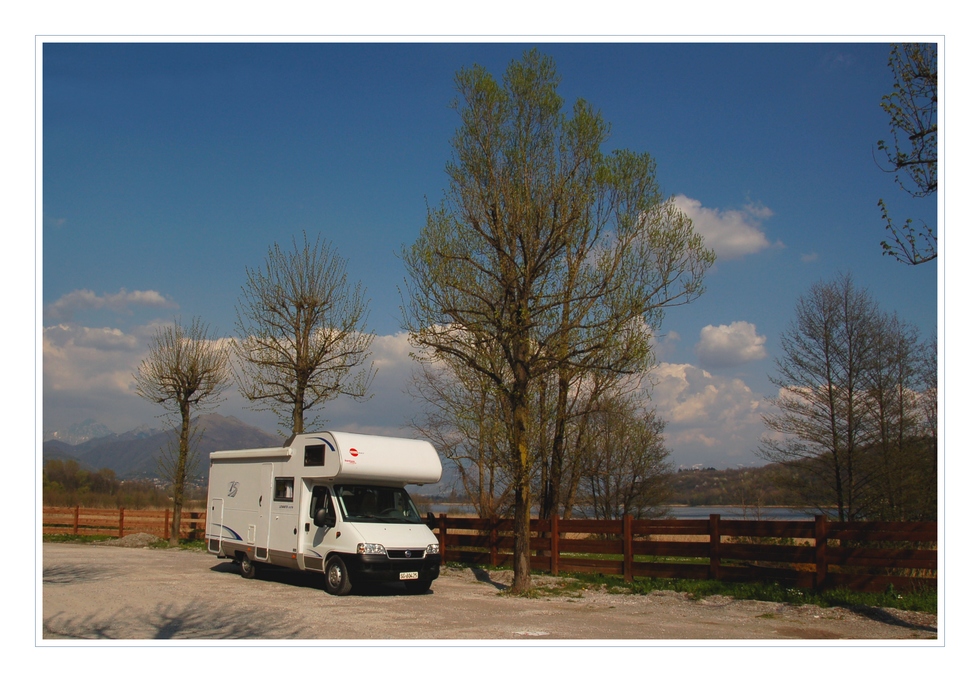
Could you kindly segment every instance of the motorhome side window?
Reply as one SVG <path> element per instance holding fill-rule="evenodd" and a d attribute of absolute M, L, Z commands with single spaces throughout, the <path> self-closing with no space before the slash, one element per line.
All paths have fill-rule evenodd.
<path fill-rule="evenodd" d="M 329 525 L 334 525 L 336 517 L 333 506 L 330 500 L 328 489 L 326 486 L 313 486 L 311 505 L 309 511 L 311 519 L 314 518 L 317 510 L 322 508 L 327 510 L 327 514 L 329 521 Z"/>
<path fill-rule="evenodd" d="M 325 444 L 318 444 L 316 445 L 308 445 L 305 447 L 304 460 L 304 466 L 323 466 L 325 463 Z"/>
<path fill-rule="evenodd" d="M 274 501 L 293 502 L 294 478 L 277 477 L 275 480 Z"/>

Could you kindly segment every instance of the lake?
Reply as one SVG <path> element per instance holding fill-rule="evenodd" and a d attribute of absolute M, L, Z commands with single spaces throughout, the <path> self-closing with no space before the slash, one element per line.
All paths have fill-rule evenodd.
<path fill-rule="evenodd" d="M 788 521 L 805 520 L 812 521 L 814 517 L 812 511 L 789 507 L 765 507 L 713 506 L 692 507 L 686 506 L 670 506 L 668 516 L 678 519 L 696 520 L 701 519 L 708 519 L 711 514 L 720 514 L 723 519 L 738 520 L 767 520 Z M 443 513 L 451 516 L 470 515 L 474 513 L 473 507 L 467 503 L 434 503 L 427 506 L 427 510 L 437 515 Z"/>

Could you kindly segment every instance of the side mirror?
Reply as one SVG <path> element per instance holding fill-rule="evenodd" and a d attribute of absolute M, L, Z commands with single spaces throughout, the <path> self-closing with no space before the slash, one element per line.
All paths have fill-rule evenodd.
<path fill-rule="evenodd" d="M 321 508 L 316 510 L 313 519 L 314 524 L 318 527 L 323 527 L 332 525 L 326 508 Z"/>
<path fill-rule="evenodd" d="M 426 522 L 430 529 L 434 528 L 436 525 L 436 520 L 435 516 L 432 511 L 428 511 L 426 517 Z"/>

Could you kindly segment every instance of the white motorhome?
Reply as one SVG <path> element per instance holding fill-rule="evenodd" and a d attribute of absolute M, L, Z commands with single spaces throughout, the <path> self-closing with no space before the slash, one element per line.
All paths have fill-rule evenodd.
<path fill-rule="evenodd" d="M 411 592 L 425 593 L 440 572 L 439 542 L 421 517 L 404 486 L 411 484 L 435 483 L 441 479 L 442 467 L 436 450 L 426 441 L 335 432 L 295 434 L 283 447 L 213 452 L 210 456 L 207 538 L 208 552 L 236 561 L 243 577 L 252 578 L 259 568 L 268 564 L 324 574 L 327 593 L 346 595 L 354 583 L 402 581 Z"/>

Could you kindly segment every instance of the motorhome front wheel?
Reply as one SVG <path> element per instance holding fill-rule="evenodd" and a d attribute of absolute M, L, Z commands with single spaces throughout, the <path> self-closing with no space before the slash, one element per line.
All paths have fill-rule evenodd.
<path fill-rule="evenodd" d="M 346 595 L 351 591 L 352 585 L 349 576 L 348 570 L 342 558 L 334 555 L 327 563 L 325 571 L 325 585 L 326 591 L 330 594 L 338 596 Z"/>

